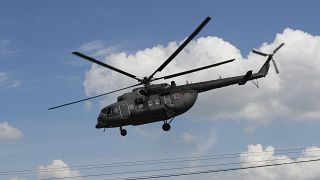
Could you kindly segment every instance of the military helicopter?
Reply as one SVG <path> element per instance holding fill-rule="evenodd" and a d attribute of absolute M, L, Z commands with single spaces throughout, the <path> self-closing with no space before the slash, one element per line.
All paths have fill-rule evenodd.
<path fill-rule="evenodd" d="M 195 103 L 199 93 L 222 87 L 229 86 L 234 84 L 243 85 L 252 80 L 264 77 L 268 74 L 270 63 L 271 60 L 274 65 L 276 72 L 280 73 L 272 56 L 284 45 L 284 42 L 273 51 L 272 55 L 253 50 L 254 53 L 267 57 L 267 59 L 261 68 L 257 73 L 253 73 L 252 70 L 243 75 L 201 82 L 182 85 L 176 85 L 175 81 L 173 81 L 169 84 L 165 83 L 155 84 L 151 84 L 151 82 L 162 79 L 165 80 L 192 73 L 232 62 L 236 59 L 232 59 L 186 71 L 173 74 L 161 77 L 154 77 L 156 73 L 162 71 L 181 51 L 201 30 L 210 20 L 211 18 L 207 17 L 182 44 L 177 49 L 169 58 L 150 75 L 143 78 L 138 78 L 134 75 L 104 63 L 79 52 L 71 52 L 75 55 L 134 79 L 138 81 L 138 83 L 133 85 L 88 98 L 49 108 L 50 110 L 96 98 L 127 89 L 135 87 L 131 92 L 125 93 L 117 98 L 117 102 L 114 103 L 107 106 L 102 109 L 97 119 L 97 123 L 95 127 L 98 129 L 104 128 L 120 128 L 120 133 L 122 136 L 126 136 L 127 132 L 123 127 L 129 125 L 139 125 L 161 121 L 163 121 L 162 129 L 165 131 L 169 131 L 171 127 L 170 124 L 174 118 L 188 111 Z"/>

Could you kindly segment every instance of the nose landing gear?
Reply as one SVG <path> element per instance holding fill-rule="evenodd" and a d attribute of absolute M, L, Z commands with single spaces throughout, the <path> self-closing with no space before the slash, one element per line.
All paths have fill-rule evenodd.
<path fill-rule="evenodd" d="M 126 136 L 127 132 L 125 128 L 124 130 L 121 126 L 120 128 L 120 133 L 122 136 Z"/>
<path fill-rule="evenodd" d="M 165 131 L 169 131 L 171 127 L 170 124 L 165 122 L 162 126 L 162 129 Z"/>

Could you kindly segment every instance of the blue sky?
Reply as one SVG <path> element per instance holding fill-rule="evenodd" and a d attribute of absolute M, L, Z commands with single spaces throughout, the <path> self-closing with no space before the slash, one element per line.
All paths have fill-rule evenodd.
<path fill-rule="evenodd" d="M 204 106 L 208 108 L 205 98 L 199 98 L 195 108 L 178 118 L 172 123 L 173 129 L 168 133 L 161 132 L 161 122 L 139 127 L 127 127 L 128 134 L 125 138 L 120 136 L 117 129 L 111 129 L 103 132 L 94 128 L 102 99 L 92 101 L 92 110 L 87 110 L 82 103 L 76 105 L 48 112 L 47 107 L 87 97 L 83 83 L 86 79 L 86 73 L 94 70 L 90 63 L 71 55 L 73 50 L 82 50 L 84 46 L 91 42 L 95 42 L 114 53 L 124 52 L 133 55 L 138 51 L 161 45 L 166 48 L 169 42 L 175 41 L 179 42 L 192 32 L 197 25 L 208 15 L 213 18 L 196 38 L 211 36 L 220 38 L 236 47 L 245 60 L 251 48 L 265 48 L 263 42 L 272 45 L 278 33 L 282 33 L 287 28 L 308 33 L 317 40 L 320 27 L 318 21 L 320 5 L 318 1 L 221 1 L 147 1 L 34 1 L 1 1 L 0 14 L 0 123 L 8 122 L 10 126 L 20 130 L 22 137 L 14 139 L 0 139 L 0 171 L 15 169 L 35 169 L 42 165 L 48 165 L 55 159 L 61 159 L 68 164 L 88 164 L 120 160 L 130 160 L 180 156 L 194 154 L 204 145 L 212 143 L 206 154 L 244 151 L 249 144 L 259 144 L 282 148 L 293 147 L 319 146 L 319 118 L 313 116 L 313 120 L 298 117 L 291 121 L 290 116 L 281 115 L 269 121 L 257 124 L 251 133 L 245 130 L 252 121 L 241 119 L 223 118 L 218 120 L 212 115 L 203 117 L 198 114 Z M 180 140 L 186 132 L 197 138 L 199 143 L 184 143 Z M 304 94 L 304 99 L 316 99 L 320 95 L 311 90 Z M 310 101 L 302 102 L 297 101 L 292 102 L 311 107 Z M 112 96 L 103 102 L 114 102 L 118 94 Z M 228 91 L 236 94 L 241 87 L 236 86 Z M 260 89 L 252 87 L 247 90 L 257 91 L 264 88 L 262 80 Z M 110 52 L 99 58 L 104 58 L 108 63 Z M 26 176 L 27 179 L 35 179 L 35 176 Z M 243 101 L 243 107 L 251 102 Z M 298 92 L 305 92 L 301 86 Z M 256 99 L 266 98 L 262 95 Z M 225 108 L 233 107 L 232 103 Z M 111 91 L 117 87 L 109 87 Z M 1 72 L 4 78 L 1 82 Z M 279 77 L 287 75 L 280 73 Z M 295 84 L 300 82 L 285 82 Z M 216 92 L 221 94 L 223 89 Z M 214 98 L 211 103 L 216 104 Z"/>

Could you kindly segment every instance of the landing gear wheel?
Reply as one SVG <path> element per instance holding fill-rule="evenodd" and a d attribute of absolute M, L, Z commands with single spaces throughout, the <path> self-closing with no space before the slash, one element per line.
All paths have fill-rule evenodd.
<path fill-rule="evenodd" d="M 171 127 L 170 124 L 166 123 L 165 122 L 162 126 L 162 129 L 165 131 L 169 131 Z"/>
<path fill-rule="evenodd" d="M 120 133 L 122 136 L 126 136 L 127 132 L 126 129 L 122 129 L 121 127 L 120 132 Z"/>

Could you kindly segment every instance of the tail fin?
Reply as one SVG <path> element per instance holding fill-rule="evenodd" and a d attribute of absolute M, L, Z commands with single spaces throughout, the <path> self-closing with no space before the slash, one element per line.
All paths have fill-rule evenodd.
<path fill-rule="evenodd" d="M 265 76 L 269 73 L 268 72 L 270 65 L 270 61 L 272 61 L 275 69 L 276 73 L 279 73 L 279 71 L 275 61 L 273 58 L 274 54 L 285 44 L 283 43 L 281 43 L 276 49 L 275 48 L 271 54 L 267 54 L 262 52 L 260 52 L 256 50 L 252 50 L 252 52 L 262 56 L 268 57 L 267 61 L 264 64 L 261 68 L 258 73 L 259 74 L 263 76 Z"/>
<path fill-rule="evenodd" d="M 259 74 L 263 76 L 265 76 L 269 73 L 268 72 L 270 65 L 271 58 L 268 58 L 268 59 L 260 69 L 258 73 Z"/>

